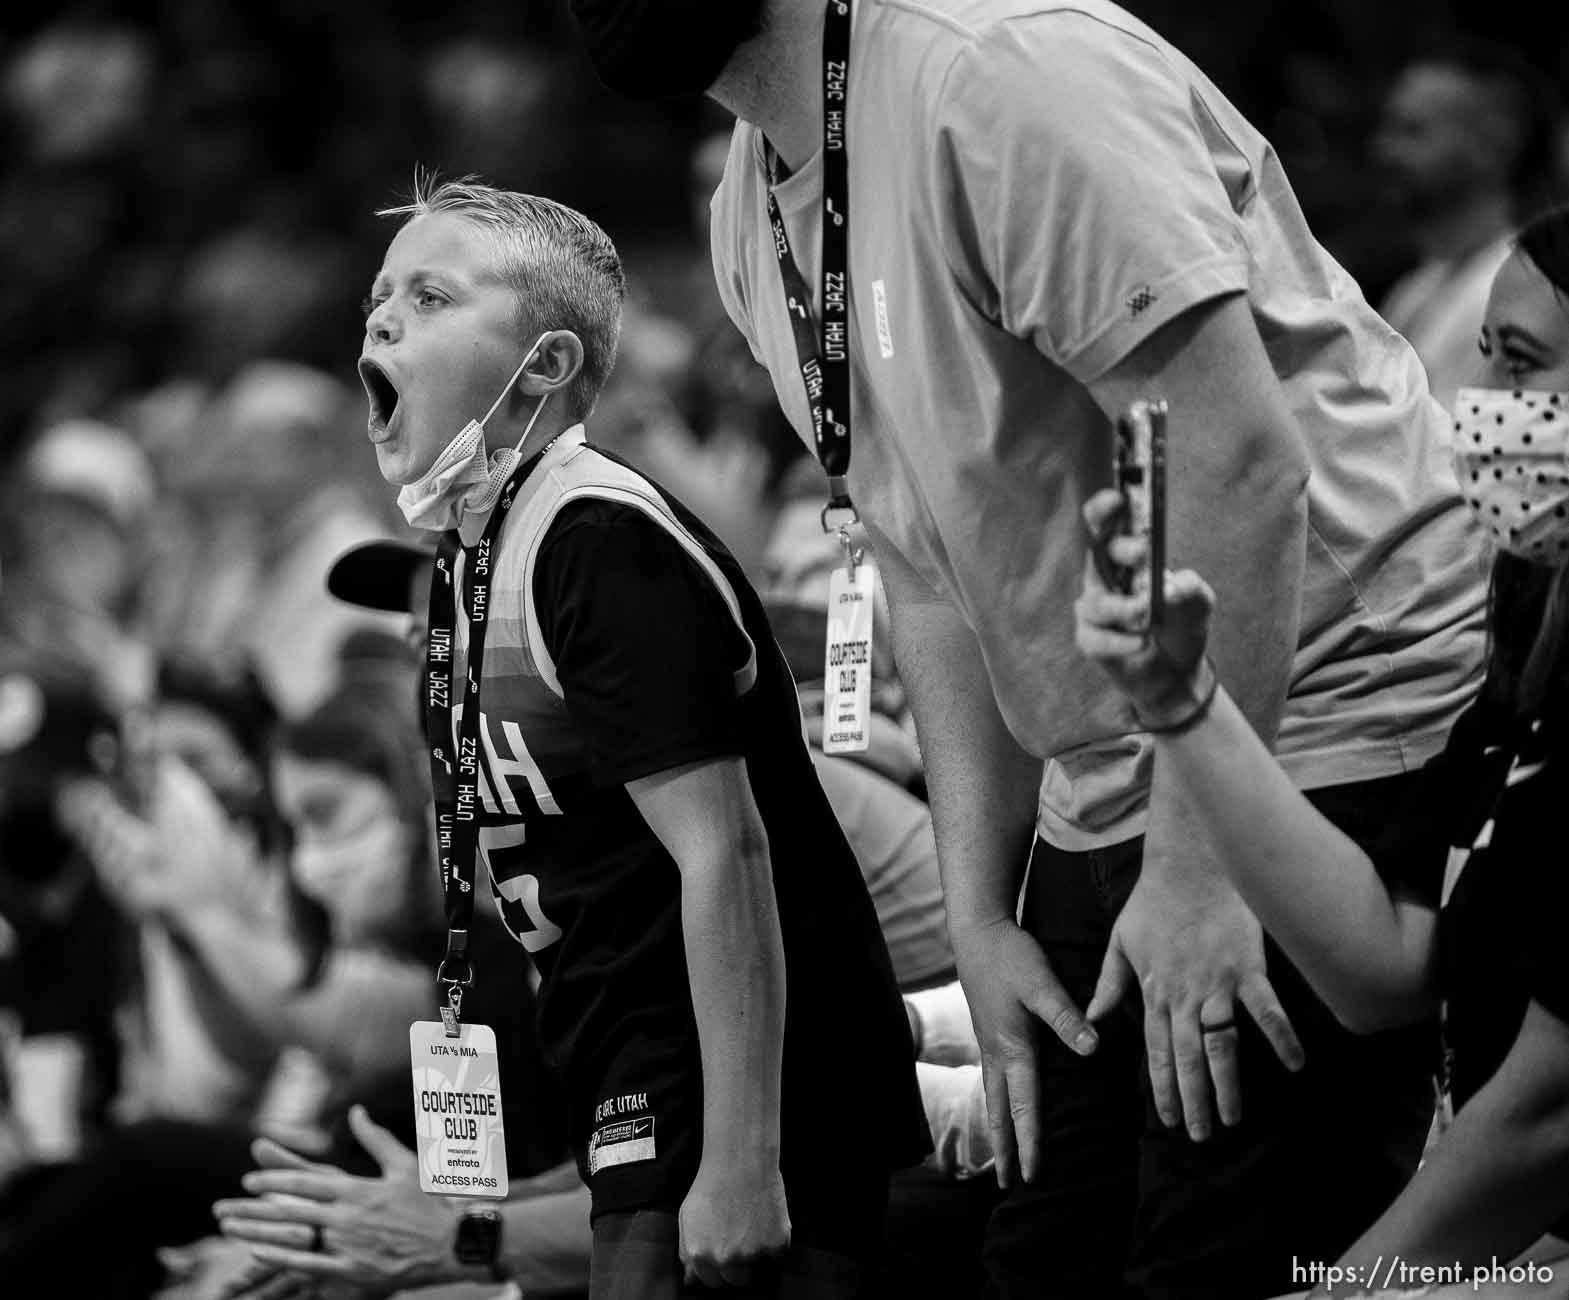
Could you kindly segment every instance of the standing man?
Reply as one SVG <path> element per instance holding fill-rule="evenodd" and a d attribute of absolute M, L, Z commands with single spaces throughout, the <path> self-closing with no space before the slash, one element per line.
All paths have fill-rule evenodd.
<path fill-rule="evenodd" d="M 873 537 L 890 599 L 895 651 L 921 730 L 955 955 L 980 1037 L 999 1176 L 1016 1187 L 989 1228 L 988 1269 L 997 1295 L 1249 1297 L 1291 1289 L 1291 1258 L 1332 1258 L 1410 1171 L 1388 1148 L 1425 1126 L 1426 1060 L 1410 1038 L 1353 1040 L 1316 1001 L 1212 867 L 1202 828 L 1152 762 L 1150 744 L 1073 649 L 1072 609 L 1083 561 L 1078 507 L 1109 475 L 1112 416 L 1142 395 L 1169 399 L 1172 562 L 1219 573 L 1220 609 L 1236 611 L 1212 644 L 1221 679 L 1294 777 L 1338 823 L 1366 840 L 1407 774 L 1432 752 L 1477 682 L 1482 595 L 1465 510 L 1439 454 L 1443 423 L 1416 358 L 1313 239 L 1271 147 L 1193 64 L 1142 23 L 1103 0 L 853 0 L 577 0 L 588 50 L 606 83 L 638 95 L 707 92 L 740 118 L 711 224 L 718 288 L 803 438 L 854 451 L 848 485 Z M 819 394 L 839 336 L 812 331 L 826 310 L 847 333 L 850 407 Z"/>
<path fill-rule="evenodd" d="M 1552 166 L 1554 116 L 1531 71 L 1509 52 L 1475 42 L 1435 48 L 1418 56 L 1401 71 L 1386 99 L 1372 149 L 1387 190 L 1404 219 L 1421 261 L 1394 285 L 1381 307 L 1383 316 L 1410 342 L 1424 363 L 1433 395 L 1448 409 L 1458 388 L 1470 380 L 1478 364 L 1477 340 L 1494 275 L 1507 257 L 1522 195 L 1545 188 Z"/>

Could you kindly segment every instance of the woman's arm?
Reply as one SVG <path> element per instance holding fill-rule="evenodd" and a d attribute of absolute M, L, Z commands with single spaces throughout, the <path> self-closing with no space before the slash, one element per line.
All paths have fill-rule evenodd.
<path fill-rule="evenodd" d="M 1351 1248 L 1341 1262 L 1366 1271 L 1373 1260 L 1397 1258 L 1411 1264 L 1485 1265 L 1509 1260 L 1541 1237 L 1555 1220 L 1569 1210 L 1569 1025 L 1533 1001 L 1509 1054 L 1494 1076 L 1456 1115 L 1452 1125 L 1395 1203 Z"/>
<path fill-rule="evenodd" d="M 1392 894 L 1360 847 L 1318 812 L 1294 786 L 1222 688 L 1206 718 L 1196 726 L 1173 736 L 1156 736 L 1163 764 L 1203 823 L 1224 868 L 1251 909 L 1342 1022 L 1354 1030 L 1365 1032 L 1418 1019 L 1435 1007 L 1434 938 L 1436 915 L 1432 908 Z"/>
<path fill-rule="evenodd" d="M 1084 512 L 1090 535 L 1083 590 L 1076 609 L 1079 648 L 1109 674 L 1155 737 L 1158 761 L 1245 902 L 1344 1024 L 1363 1032 L 1419 1018 L 1434 1003 L 1434 909 L 1392 895 L 1361 848 L 1313 808 L 1294 786 L 1224 689 L 1216 689 L 1207 708 L 1199 697 L 1214 595 L 1192 571 L 1164 575 L 1165 606 L 1160 625 L 1150 628 L 1148 591 L 1125 595 L 1109 590 L 1106 574 L 1147 567 L 1144 540 L 1114 535 L 1124 503 L 1119 493 L 1107 490 L 1092 497 Z"/>
<path fill-rule="evenodd" d="M 327 956 L 318 979 L 306 989 L 298 986 L 305 958 L 281 920 L 267 927 L 218 905 L 194 910 L 175 918 L 176 929 L 189 941 L 204 969 L 227 998 L 263 1032 L 281 1042 L 296 1043 L 309 1049 L 332 1067 L 354 1073 L 395 1069 L 407 1064 L 407 1028 L 411 1021 L 430 1017 L 437 1003 L 431 970 L 408 960 L 367 949 L 333 949 Z"/>

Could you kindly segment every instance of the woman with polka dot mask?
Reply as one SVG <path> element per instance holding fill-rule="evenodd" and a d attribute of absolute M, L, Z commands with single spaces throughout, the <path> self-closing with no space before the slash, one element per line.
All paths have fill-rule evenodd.
<path fill-rule="evenodd" d="M 1340 1276 L 1373 1288 L 1410 1285 L 1411 1268 L 1430 1268 L 1423 1282 L 1490 1277 L 1514 1295 L 1563 1295 L 1569 1269 L 1569 876 L 1563 850 L 1563 804 L 1569 788 L 1569 213 L 1566 207 L 1527 225 L 1494 282 L 1480 339 L 1479 386 L 1458 393 L 1454 454 L 1461 488 L 1492 542 L 1487 665 L 1480 692 L 1454 725 L 1444 752 L 1416 773 L 1408 795 L 1390 801 L 1365 849 L 1341 833 L 1298 792 L 1227 693 L 1205 653 L 1215 595 L 1193 571 L 1166 574 L 1163 619 L 1151 629 L 1147 594 L 1117 592 L 1101 574 L 1146 563 L 1142 540 L 1118 535 L 1119 494 L 1099 492 L 1084 507 L 1093 553 L 1077 610 L 1079 647 L 1110 674 L 1154 738 L 1156 758 L 1201 821 L 1211 853 L 1271 936 L 1344 1025 L 1361 1031 L 1420 1024 L 1437 1008 L 1443 1033 L 1433 1131 L 1422 1166 L 1391 1204 L 1336 1261 Z M 1206 1029 L 1206 1053 L 1242 1030 L 1228 1021 Z"/>
<path fill-rule="evenodd" d="M 1512 254 L 1495 277 L 1479 341 L 1483 361 L 1477 387 L 1461 389 L 1455 403 L 1455 467 L 1463 492 L 1500 551 L 1537 564 L 1557 566 L 1569 557 L 1569 209 L 1556 209 L 1536 219 L 1518 235 Z"/>

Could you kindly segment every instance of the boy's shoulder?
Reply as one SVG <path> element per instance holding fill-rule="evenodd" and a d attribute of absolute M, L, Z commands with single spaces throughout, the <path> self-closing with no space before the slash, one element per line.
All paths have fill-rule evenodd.
<path fill-rule="evenodd" d="M 544 464 L 525 482 L 498 543 L 504 581 L 537 577 L 541 564 L 550 565 L 552 553 L 576 552 L 579 542 L 591 547 L 635 546 L 648 529 L 661 527 L 659 516 L 674 517 L 673 500 L 635 467 L 585 441 L 580 425 L 563 450 L 546 450 Z"/>
<path fill-rule="evenodd" d="M 569 539 L 577 531 L 593 533 L 593 542 L 610 545 L 636 543 L 636 537 L 626 538 L 606 535 L 630 532 L 634 535 L 659 528 L 647 512 L 625 502 L 606 497 L 588 495 L 577 497 L 561 504 L 547 525 L 541 541 L 542 548 L 548 548 Z"/>

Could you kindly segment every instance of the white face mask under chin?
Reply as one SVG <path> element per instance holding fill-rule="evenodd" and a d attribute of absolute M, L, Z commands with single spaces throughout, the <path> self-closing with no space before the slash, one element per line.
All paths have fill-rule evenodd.
<path fill-rule="evenodd" d="M 398 506 L 411 526 L 442 532 L 458 528 L 466 546 L 476 540 L 504 485 L 520 461 L 521 450 L 550 397 L 548 392 L 541 397 L 516 445 L 487 458 L 484 429 L 540 347 L 545 335 L 539 336 L 484 416 L 467 424 L 435 459 L 425 474 L 399 491 Z"/>

